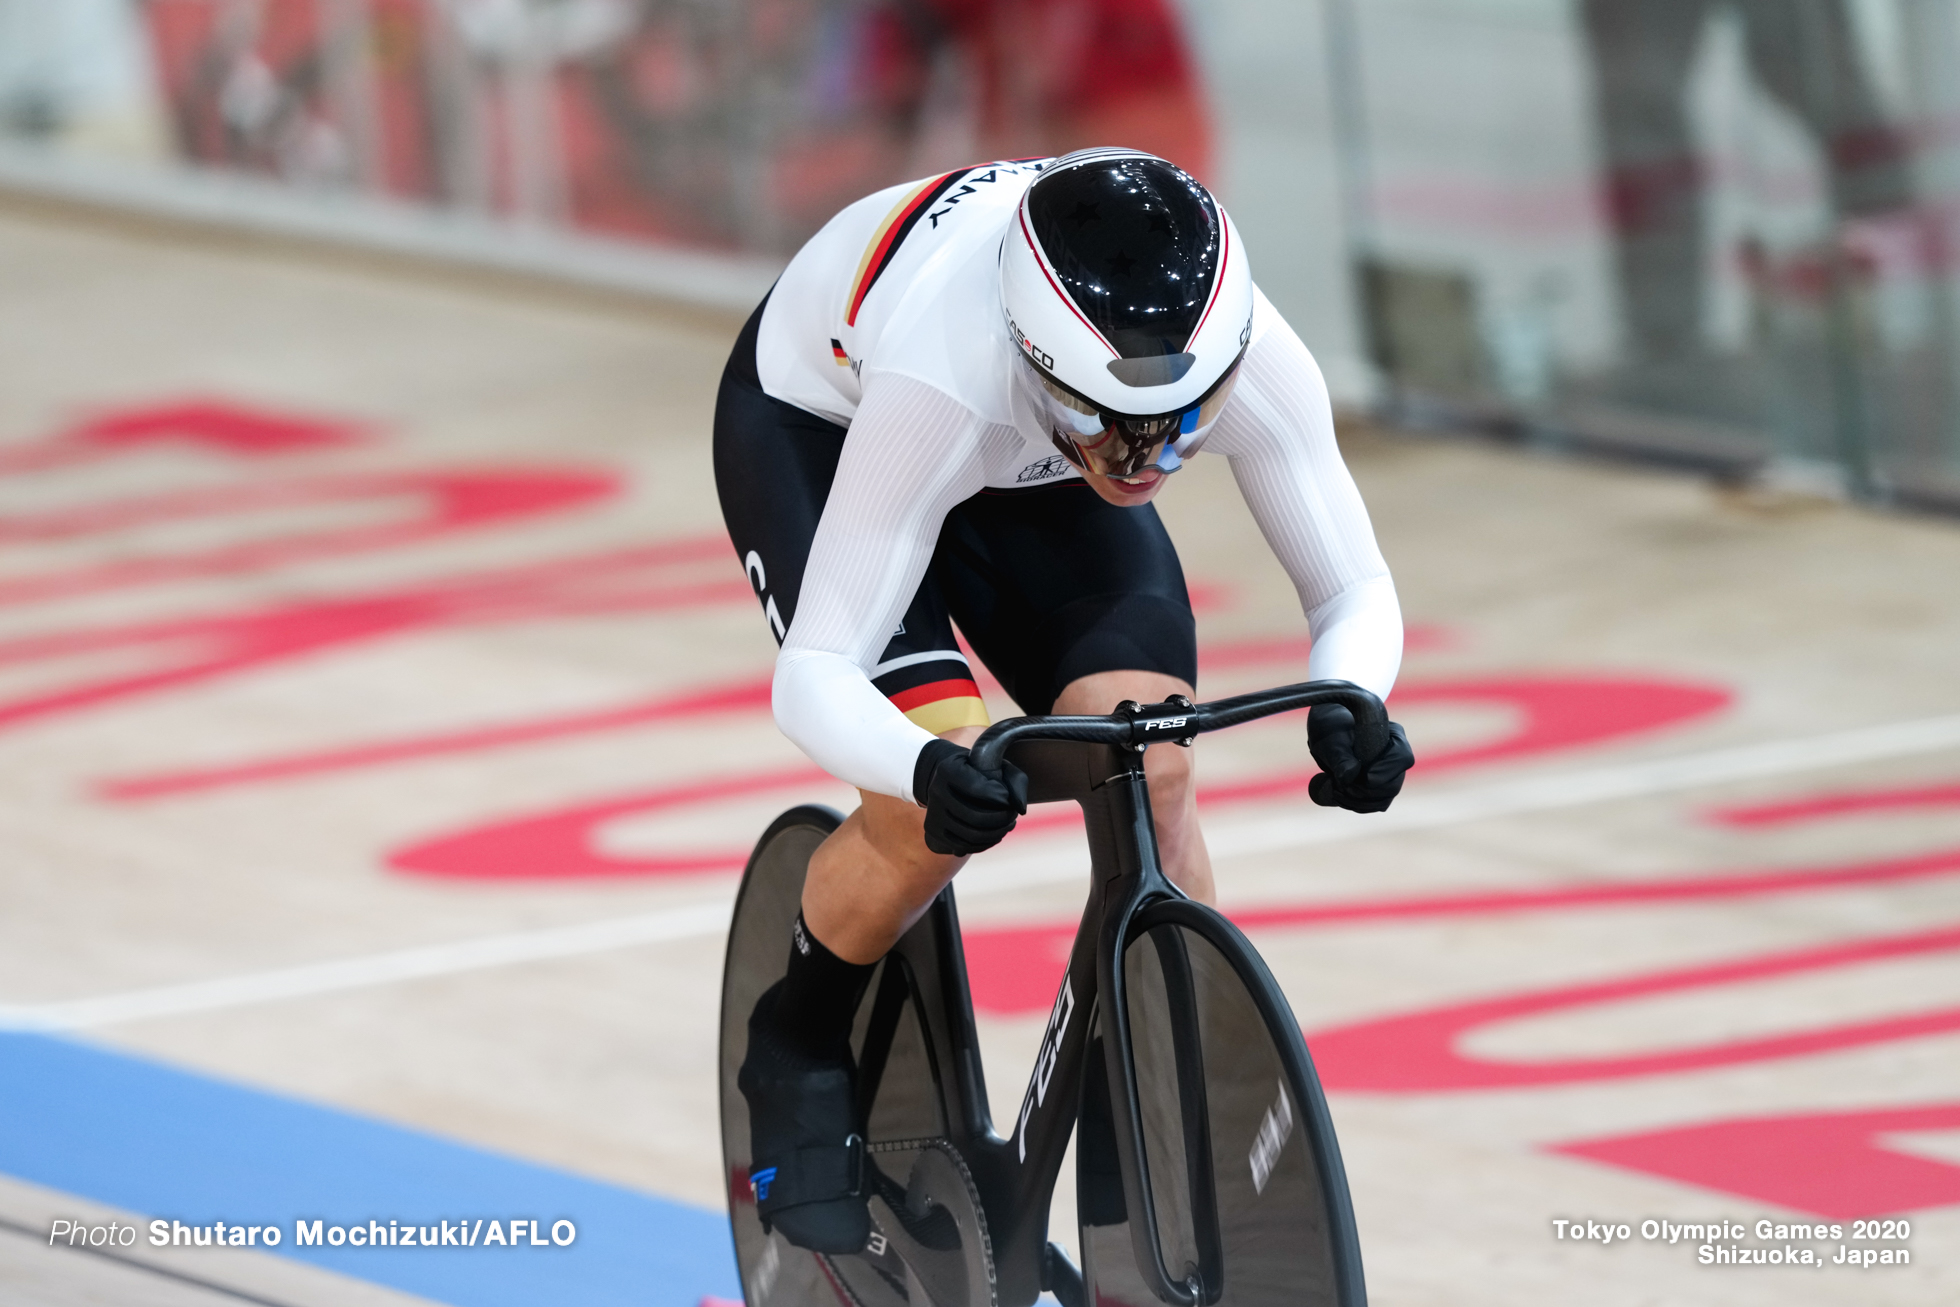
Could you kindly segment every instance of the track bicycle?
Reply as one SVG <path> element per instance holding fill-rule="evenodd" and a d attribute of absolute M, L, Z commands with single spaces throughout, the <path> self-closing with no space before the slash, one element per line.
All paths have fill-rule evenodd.
<path fill-rule="evenodd" d="M 839 1256 L 803 1251 L 762 1227 L 749 1180 L 750 1121 L 735 1078 L 746 1053 L 748 1017 L 761 993 L 781 978 L 810 855 L 843 817 L 821 805 L 787 810 L 763 834 L 742 876 L 727 947 L 721 1006 L 721 1126 L 735 1246 L 748 1307 L 1026 1307 L 1047 1289 L 1066 1307 L 1366 1305 L 1363 1272 L 1347 1183 L 1327 1107 L 1299 1027 L 1278 984 L 1244 935 L 1216 910 L 1187 898 L 1163 875 L 1143 770 L 1144 750 L 1303 706 L 1339 702 L 1355 714 L 1357 753 L 1372 757 L 1386 740 L 1387 714 L 1375 696 L 1347 682 L 1321 680 L 1194 705 L 1181 697 L 1104 716 L 1021 717 L 992 725 L 973 746 L 974 764 L 991 770 L 1006 757 L 1029 774 L 1029 802 L 1076 801 L 1084 812 L 1092 869 L 1086 906 L 1021 1105 L 1002 1135 L 989 1108 L 951 884 L 880 963 L 856 1015 L 851 1045 L 859 1070 L 860 1192 L 867 1193 L 874 1231 L 862 1252 Z M 1073 1130 L 1077 1139 L 1077 1203 L 1082 1267 L 1048 1239 L 1050 1198 Z"/>

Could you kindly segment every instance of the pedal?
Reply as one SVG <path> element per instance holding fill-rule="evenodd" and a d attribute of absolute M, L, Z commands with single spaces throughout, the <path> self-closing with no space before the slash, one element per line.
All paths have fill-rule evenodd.
<path fill-rule="evenodd" d="M 1083 1276 L 1060 1246 L 1050 1241 L 1045 1247 L 1042 1256 L 1041 1289 L 1053 1294 L 1062 1307 L 1090 1307 L 1086 1286 Z"/>

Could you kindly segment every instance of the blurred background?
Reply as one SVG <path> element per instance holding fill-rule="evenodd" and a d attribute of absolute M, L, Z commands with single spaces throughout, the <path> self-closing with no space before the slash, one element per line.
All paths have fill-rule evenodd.
<path fill-rule="evenodd" d="M 220 170 L 299 194 L 368 197 L 402 220 L 478 217 L 525 233 L 643 243 L 780 261 L 842 204 L 879 186 L 970 162 L 1121 141 L 1175 158 L 1221 191 L 1257 253 L 1259 281 L 1319 354 L 1339 401 L 1415 423 L 1469 427 L 1532 443 L 1613 450 L 1836 494 L 1946 508 L 1960 504 L 1954 232 L 1960 163 L 1960 10 L 1941 0 L 1032 0 L 0 0 L 0 128 L 14 184 L 126 178 L 133 198 Z"/>
<path fill-rule="evenodd" d="M 716 383 L 737 330 L 801 240 L 873 188 L 984 160 L 1123 143 L 1171 156 L 1217 188 L 1243 231 L 1256 279 L 1316 353 L 1409 626 L 1392 707 L 1420 761 L 1385 819 L 1315 809 L 1297 715 L 1205 739 L 1199 790 L 1222 898 L 1284 984 L 1330 1094 L 1379 1307 L 1946 1306 L 1960 1300 L 1960 729 L 1960 0 L 0 0 L 0 1303 L 304 1307 L 728 1307 L 741 1290 L 730 1256 L 714 1072 L 724 921 L 753 838 L 791 803 L 856 801 L 779 735 L 768 708 L 774 641 L 720 521 L 708 451 Z M 1047 810 L 963 872 L 956 891 L 993 1102 L 1018 1101 L 1082 901 L 1080 824 Z M 1310 634 L 1222 459 L 1194 459 L 1158 502 L 1192 589 L 1206 698 L 1302 678 Z M 411 1222 L 493 1217 L 576 1221 L 571 1248 L 50 1249 L 51 1221 Z M 1788 1222 L 1903 1215 L 1912 1263 L 1868 1272 L 1704 1268 L 1691 1244 L 1560 1242 L 1559 1219 Z M 1073 1245 L 1071 1170 L 1051 1230 Z M 1018 709 L 982 676 L 996 718 Z"/>

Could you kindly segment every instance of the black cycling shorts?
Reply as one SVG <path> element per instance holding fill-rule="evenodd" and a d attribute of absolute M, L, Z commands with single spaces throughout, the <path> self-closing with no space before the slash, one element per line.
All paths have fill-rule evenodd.
<path fill-rule="evenodd" d="M 1177 553 L 1153 506 L 1112 506 L 1077 479 L 1042 487 L 983 491 L 955 507 L 945 519 L 929 570 L 872 677 L 875 685 L 915 722 L 935 733 L 989 721 L 952 629 L 955 622 L 976 653 L 1025 713 L 1046 714 L 1063 688 L 1080 677 L 1104 671 L 1153 670 L 1196 685 L 1195 624 Z M 714 418 L 714 469 L 723 518 L 779 645 L 792 622 L 805 564 L 847 435 L 846 429 L 763 392 L 755 354 L 760 307 L 739 336 L 721 381 Z"/>

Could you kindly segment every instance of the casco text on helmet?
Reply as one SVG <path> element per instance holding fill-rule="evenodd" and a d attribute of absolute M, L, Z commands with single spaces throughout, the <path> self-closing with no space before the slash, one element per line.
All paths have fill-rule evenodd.
<path fill-rule="evenodd" d="M 1204 399 L 1240 359 L 1250 336 L 1253 292 L 1248 263 L 1233 223 L 1200 182 L 1164 159 L 1131 149 L 1091 149 L 1068 154 L 1052 163 L 1025 193 L 1003 241 L 1000 265 L 1001 298 L 1009 329 L 1022 353 L 1051 379 L 1110 417 L 1152 418 L 1185 411 Z"/>

